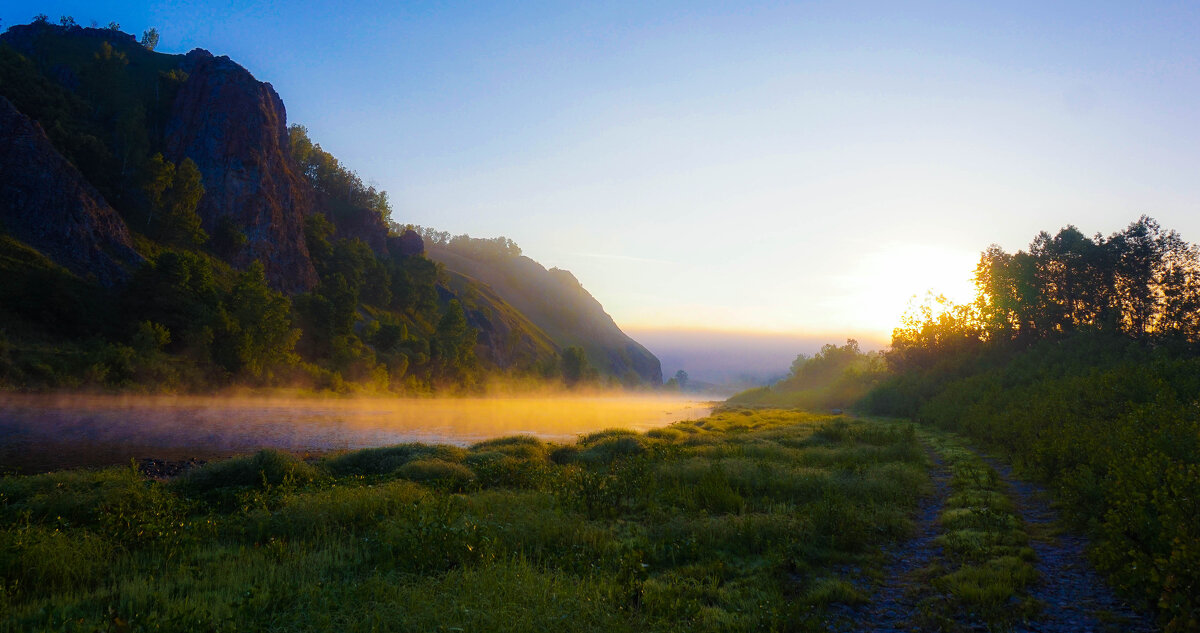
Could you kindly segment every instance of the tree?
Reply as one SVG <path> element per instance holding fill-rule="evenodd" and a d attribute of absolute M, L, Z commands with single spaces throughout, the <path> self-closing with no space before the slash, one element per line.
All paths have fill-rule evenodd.
<path fill-rule="evenodd" d="M 689 377 L 686 371 L 680 369 L 675 373 L 674 378 L 680 390 L 686 389 L 687 384 L 689 380 Z"/>
<path fill-rule="evenodd" d="M 467 323 L 465 312 L 458 300 L 451 300 L 437 325 L 432 346 L 432 355 L 443 375 L 464 381 L 475 362 L 474 348 L 478 332 Z"/>
<path fill-rule="evenodd" d="M 114 31 L 120 31 L 121 27 L 120 24 L 114 21 L 110 21 L 107 26 L 108 29 Z"/>
<path fill-rule="evenodd" d="M 295 358 L 294 348 L 301 332 L 293 328 L 290 317 L 291 305 L 287 297 L 268 288 L 262 263 L 255 260 L 247 270 L 239 275 L 226 301 L 221 307 L 215 335 L 213 354 L 215 360 L 231 373 L 243 372 L 256 378 L 268 378 L 272 367 L 292 362 Z"/>
<path fill-rule="evenodd" d="M 62 27 L 69 28 L 78 26 L 75 20 L 72 16 L 65 16 L 61 16 L 59 22 Z"/>
<path fill-rule="evenodd" d="M 574 386 L 584 379 L 588 372 L 589 364 L 584 348 L 577 346 L 570 346 L 563 349 L 561 359 L 562 375 L 565 383 L 569 386 Z"/>
<path fill-rule="evenodd" d="M 159 42 L 159 33 L 156 27 L 152 27 L 143 32 L 142 38 L 140 44 L 149 51 L 154 51 Z"/>
<path fill-rule="evenodd" d="M 167 250 L 142 266 L 136 273 L 124 292 L 121 305 L 122 312 L 132 319 L 152 321 L 167 328 L 173 348 L 203 347 L 207 356 L 206 329 L 212 325 L 221 300 L 221 294 L 210 259 L 192 252 Z"/>
<path fill-rule="evenodd" d="M 241 230 L 236 220 L 230 215 L 224 215 L 217 221 L 210 244 L 211 248 L 221 257 L 227 260 L 232 260 L 248 244 L 248 238 L 245 232 Z"/>
<path fill-rule="evenodd" d="M 190 158 L 186 158 L 177 166 L 163 159 L 160 153 L 151 157 L 147 169 L 147 182 L 143 188 L 150 206 L 145 227 L 147 233 L 172 244 L 189 248 L 199 247 L 208 240 L 208 235 L 201 227 L 201 221 L 196 210 L 205 190 L 202 184 L 202 176 L 196 164 Z"/>

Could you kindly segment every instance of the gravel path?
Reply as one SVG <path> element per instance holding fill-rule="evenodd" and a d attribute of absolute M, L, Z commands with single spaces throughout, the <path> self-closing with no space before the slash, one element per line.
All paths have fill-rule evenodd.
<path fill-rule="evenodd" d="M 874 585 L 864 583 L 861 589 L 872 596 L 871 603 L 842 610 L 830 624 L 830 630 L 860 633 L 903 633 L 922 630 L 911 622 L 917 611 L 920 583 L 914 576 L 941 555 L 941 547 L 934 542 L 941 531 L 938 520 L 950 492 L 950 472 L 941 458 L 934 451 L 926 450 L 933 464 L 930 471 L 933 492 L 921 501 L 914 519 L 916 531 L 912 538 L 885 551 L 886 561 L 881 582 Z"/>
<path fill-rule="evenodd" d="M 1043 489 L 1016 478 L 1008 466 L 988 458 L 983 458 L 1006 485 L 1019 515 L 1031 533 L 1031 545 L 1038 557 L 1039 580 L 1029 590 L 1029 595 L 1045 606 L 1038 621 L 1013 624 L 1012 633 L 1153 633 L 1160 630 L 1147 615 L 1137 612 L 1116 596 L 1105 581 L 1086 560 L 1084 538 L 1073 534 L 1052 535 L 1059 519 Z M 941 458 L 930 450 L 932 493 L 921 500 L 915 518 L 916 530 L 912 538 L 885 551 L 885 562 L 880 583 L 863 580 L 859 570 L 847 570 L 853 582 L 872 597 L 870 603 L 853 607 L 835 606 L 827 623 L 828 630 L 849 633 L 906 633 L 923 630 L 915 623 L 922 586 L 916 574 L 939 558 L 942 550 L 934 541 L 941 531 L 938 520 L 950 491 L 950 472 Z M 988 631 L 982 623 L 958 622 L 968 630 Z"/>
<path fill-rule="evenodd" d="M 1015 478 L 1010 467 L 991 459 L 984 458 L 1007 485 L 1020 517 L 1031 529 L 1031 546 L 1039 557 L 1036 566 L 1040 575 L 1039 581 L 1030 588 L 1030 595 L 1044 604 L 1042 616 L 1038 622 L 1018 624 L 1014 629 L 1015 633 L 1148 633 L 1159 630 L 1146 615 L 1136 612 L 1114 594 L 1105 581 L 1092 567 L 1085 557 L 1085 540 L 1079 536 L 1065 533 L 1051 536 L 1058 519 L 1057 514 L 1051 507 L 1045 492 L 1037 486 Z"/>

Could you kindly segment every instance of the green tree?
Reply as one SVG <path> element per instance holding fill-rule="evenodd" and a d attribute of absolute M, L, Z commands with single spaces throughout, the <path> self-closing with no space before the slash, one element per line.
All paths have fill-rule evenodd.
<path fill-rule="evenodd" d="M 159 33 L 156 27 L 152 27 L 143 32 L 142 38 L 140 42 L 143 47 L 150 51 L 154 51 L 159 42 Z"/>
<path fill-rule="evenodd" d="M 244 373 L 258 379 L 270 378 L 272 368 L 295 361 L 294 349 L 301 332 L 291 326 L 291 302 L 283 295 L 270 289 L 267 283 L 263 266 L 256 260 L 247 270 L 239 274 L 228 297 L 221 307 L 214 339 L 214 360 L 231 373 Z"/>
<path fill-rule="evenodd" d="M 190 158 L 186 158 L 177 166 L 164 159 L 161 154 L 156 154 L 149 159 L 146 171 L 147 179 L 144 189 L 149 205 L 145 228 L 147 233 L 171 244 L 188 248 L 196 248 L 208 241 L 208 236 L 201 226 L 201 220 L 196 210 L 205 192 L 202 182 L 202 176 L 198 167 Z"/>
<path fill-rule="evenodd" d="M 577 346 L 569 346 L 563 349 L 561 360 L 561 370 L 564 382 L 569 386 L 574 386 L 581 382 L 588 374 L 589 364 L 584 348 Z"/>
<path fill-rule="evenodd" d="M 475 361 L 474 348 L 478 332 L 467 323 L 465 312 L 458 300 L 451 300 L 437 325 L 431 348 L 433 359 L 444 377 L 465 380 L 474 367 Z"/>
<path fill-rule="evenodd" d="M 133 319 L 149 321 L 167 327 L 173 348 L 203 347 L 207 356 L 207 335 L 203 332 L 212 325 L 220 303 L 222 293 L 217 283 L 215 272 L 209 259 L 195 253 L 167 250 L 141 267 L 126 288 L 121 301 L 123 312 Z"/>
<path fill-rule="evenodd" d="M 246 234 L 239 226 L 236 220 L 231 215 L 225 215 L 217 220 L 213 235 L 210 244 L 213 251 L 226 260 L 233 260 L 249 242 Z"/>
<path fill-rule="evenodd" d="M 122 196 L 127 190 L 136 189 L 136 176 L 149 151 L 150 143 L 145 117 L 145 105 L 139 97 L 138 87 L 128 68 L 130 62 L 126 54 L 103 41 L 91 61 L 81 72 L 82 95 L 94 107 L 94 118 L 104 132 L 108 144 L 117 159 L 118 182 L 112 184 Z M 109 201 L 122 206 L 128 203 L 124 198 Z"/>

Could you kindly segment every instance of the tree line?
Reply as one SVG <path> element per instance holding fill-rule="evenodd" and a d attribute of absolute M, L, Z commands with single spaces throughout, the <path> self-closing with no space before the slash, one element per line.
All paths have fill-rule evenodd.
<path fill-rule="evenodd" d="M 994 245 L 982 253 L 975 277 L 977 296 L 973 302 L 958 306 L 938 297 L 906 315 L 885 355 L 886 371 L 858 406 L 869 413 L 904 416 L 962 433 L 993 450 L 1007 454 L 1023 475 L 1042 481 L 1055 492 L 1068 523 L 1092 536 L 1092 559 L 1131 599 L 1158 615 L 1166 631 L 1191 631 L 1200 623 L 1200 516 L 1200 309 L 1200 260 L 1197 247 L 1144 215 L 1119 232 L 1088 238 L 1073 226 L 1037 235 L 1027 250 L 1009 253 Z"/>
<path fill-rule="evenodd" d="M 950 352 L 992 343 L 1026 346 L 1038 340 L 1059 338 L 1083 331 L 1117 334 L 1150 344 L 1193 344 L 1200 340 L 1200 251 L 1172 230 L 1165 230 L 1153 219 L 1144 215 L 1124 229 L 1107 237 L 1098 234 L 1089 239 L 1073 226 L 1067 226 L 1054 235 L 1041 231 L 1026 250 L 1009 253 L 994 244 L 983 252 L 975 273 L 976 301 L 956 306 L 939 297 L 905 316 L 894 334 L 887 362 L 897 370 L 928 367 Z"/>

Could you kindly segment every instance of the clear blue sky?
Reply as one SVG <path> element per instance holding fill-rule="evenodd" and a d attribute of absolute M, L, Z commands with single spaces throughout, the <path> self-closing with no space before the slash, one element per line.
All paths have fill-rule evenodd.
<path fill-rule="evenodd" d="M 118 23 L 128 32 L 158 27 L 165 53 L 201 47 L 233 58 L 279 91 L 294 121 L 364 178 L 390 191 L 397 220 L 480 236 L 507 235 L 543 264 L 571 269 L 623 327 L 712 328 L 885 337 L 912 295 L 933 288 L 961 297 L 979 252 L 994 242 L 1010 250 L 1024 247 L 1037 232 L 1073 223 L 1086 233 L 1113 233 L 1144 212 L 1200 242 L 1200 3 L 945 3 L 712 3 L 694 2 L 516 3 L 518 7 L 472 3 L 194 2 L 173 3 L 6 2 L 0 10 L 4 26 L 28 21 L 36 13 Z"/>

